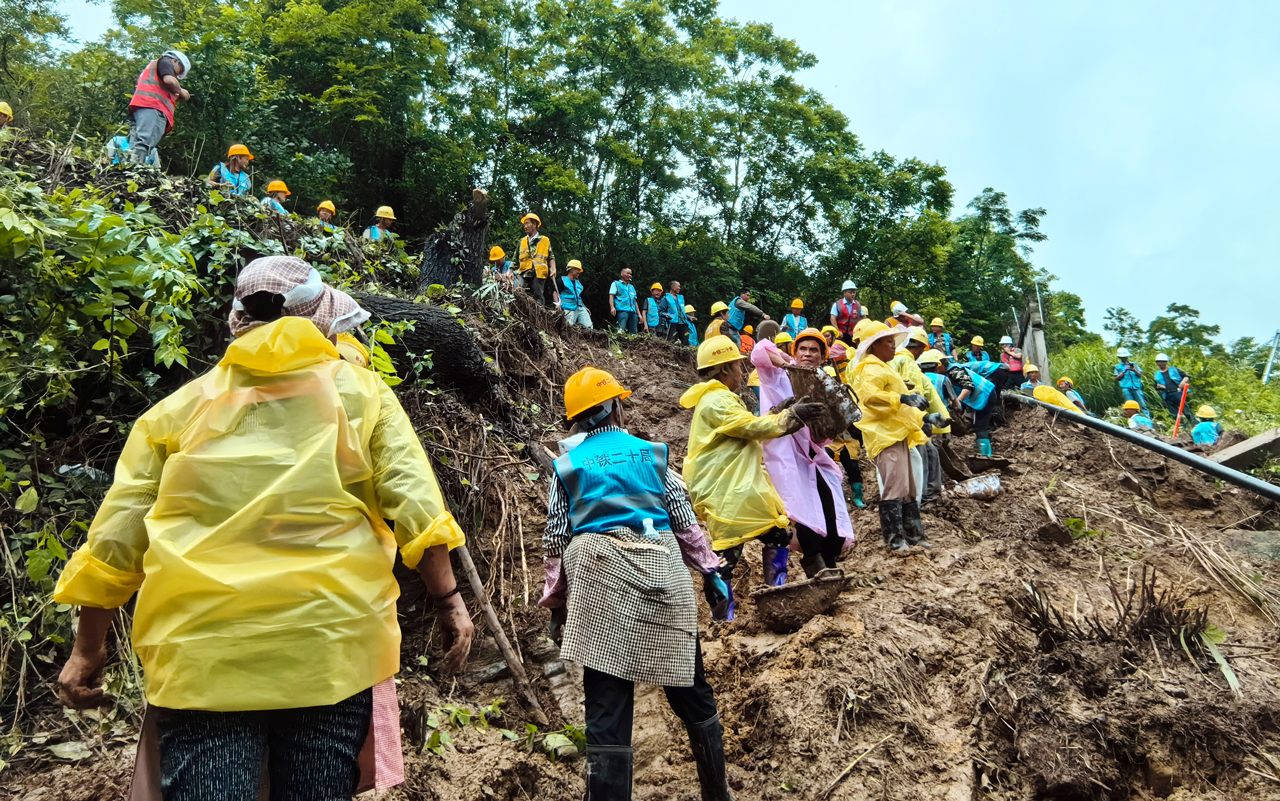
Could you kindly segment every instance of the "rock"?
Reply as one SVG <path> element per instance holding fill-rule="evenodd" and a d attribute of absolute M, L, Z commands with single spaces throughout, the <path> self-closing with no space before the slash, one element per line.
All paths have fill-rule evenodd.
<path fill-rule="evenodd" d="M 1145 776 L 1147 784 L 1155 795 L 1162 798 L 1171 795 L 1175 786 L 1179 783 L 1174 769 L 1168 765 L 1156 760 L 1149 760 L 1145 769 Z"/>

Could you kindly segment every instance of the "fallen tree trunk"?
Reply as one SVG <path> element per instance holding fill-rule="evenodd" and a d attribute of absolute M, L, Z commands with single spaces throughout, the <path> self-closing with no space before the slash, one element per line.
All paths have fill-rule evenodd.
<path fill-rule="evenodd" d="M 478 286 L 482 279 L 484 267 L 488 260 L 486 245 L 489 222 L 489 201 L 486 191 L 475 188 L 469 208 L 457 214 L 445 229 L 428 235 L 426 239 L 421 270 L 420 292 L 433 284 L 450 286 L 458 282 Z"/>
<path fill-rule="evenodd" d="M 430 376 L 442 387 L 457 389 L 469 398 L 480 399 L 494 392 L 497 385 L 497 376 L 489 367 L 471 333 L 456 317 L 440 307 L 387 296 L 353 292 L 352 296 L 377 320 L 413 322 L 413 330 L 405 331 L 396 344 L 384 346 L 405 380 L 424 378 L 415 365 L 429 353 L 431 358 Z"/>

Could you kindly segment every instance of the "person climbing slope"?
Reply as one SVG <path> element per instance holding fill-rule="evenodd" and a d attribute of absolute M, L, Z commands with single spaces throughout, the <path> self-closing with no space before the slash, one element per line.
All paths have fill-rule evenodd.
<path fill-rule="evenodd" d="M 540 232 L 541 222 L 539 215 L 530 212 L 522 216 L 520 222 L 525 235 L 520 239 L 517 251 L 517 273 L 518 285 L 531 295 L 536 302 L 550 309 L 556 301 L 554 281 L 557 275 L 557 267 L 551 240 Z M 628 333 L 636 333 L 635 321 L 633 319 Z M 632 302 L 631 313 L 635 312 L 633 287 L 631 293 Z M 611 301 L 611 313 L 614 308 Z"/>
<path fill-rule="evenodd" d="M 993 456 L 990 438 L 991 419 L 999 403 L 999 398 L 994 384 L 979 373 L 970 369 L 971 364 L 953 364 L 944 356 L 942 363 L 947 378 L 958 391 L 952 408 L 957 411 L 967 409 L 975 428 L 975 449 L 979 455 Z"/>
<path fill-rule="evenodd" d="M 703 381 L 686 391 L 680 400 L 681 407 L 694 409 L 683 472 L 695 513 L 706 525 L 713 549 L 725 562 L 718 573 L 731 585 L 733 572 L 742 555 L 743 544 L 758 537 L 764 546 L 764 579 L 768 586 L 784 583 L 787 573 L 787 553 L 791 539 L 790 524 L 783 500 L 765 468 L 762 443 L 792 434 L 822 415 L 822 406 L 809 402 L 797 402 L 780 411 L 753 416 L 736 393 L 743 384 L 743 355 L 729 337 L 719 335 L 708 338 L 698 349 L 698 374 Z M 754 353 L 761 353 L 762 341 Z"/>
<path fill-rule="evenodd" d="M 396 550 L 425 583 L 445 639 L 445 671 L 461 669 L 470 651 L 473 627 L 450 565 L 449 550 L 464 544 L 464 533 L 450 512 L 410 419 L 380 375 L 341 360 L 333 341 L 369 317 L 350 296 L 323 284 L 319 273 L 300 258 L 274 256 L 252 260 L 239 275 L 229 321 L 233 339 L 220 363 L 150 408 L 134 425 L 85 543 L 65 566 L 54 592 L 57 602 L 82 607 L 75 645 L 59 678 L 58 697 L 73 709 L 102 706 L 105 638 L 117 610 L 137 594 L 131 634 L 146 677 L 146 694 L 159 736 L 159 768 L 166 798 L 193 801 L 256 798 L 265 765 L 275 785 L 300 798 L 350 799 L 358 786 L 362 743 L 379 753 L 379 770 L 403 773 L 394 675 L 399 671 L 401 637 L 397 616 Z"/>
<path fill-rule="evenodd" d="M 190 100 L 190 94 L 180 83 L 188 77 L 191 66 L 189 58 L 180 50 L 168 50 L 147 64 L 139 76 L 128 107 L 130 120 L 129 143 L 130 156 L 134 164 L 145 164 L 163 137 L 173 129 L 176 103 Z"/>
<path fill-rule="evenodd" d="M 560 637 L 560 657 L 583 665 L 586 719 L 586 798 L 592 801 L 625 801 L 631 797 L 634 753 L 632 747 L 635 681 L 662 686 L 673 711 L 686 725 L 704 799 L 727 801 L 733 798 L 726 777 L 722 730 L 714 693 L 706 679 L 699 640 L 696 601 L 687 566 L 701 572 L 709 599 L 725 605 L 733 599 L 678 476 L 668 467 L 668 447 L 627 434 L 622 403 L 631 394 L 608 372 L 587 366 L 566 380 L 564 395 L 567 417 L 574 423 L 573 435 L 561 445 L 568 451 L 555 460 L 544 541 L 546 583 L 540 605 L 553 608 L 552 630 Z"/>

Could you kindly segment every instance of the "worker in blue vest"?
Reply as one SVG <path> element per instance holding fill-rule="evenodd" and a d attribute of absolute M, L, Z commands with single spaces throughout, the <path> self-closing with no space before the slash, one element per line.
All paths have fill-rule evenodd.
<path fill-rule="evenodd" d="M 985 342 L 981 335 L 972 337 L 970 347 L 966 355 L 966 360 L 968 363 L 979 362 L 991 362 L 990 355 L 984 350 Z"/>
<path fill-rule="evenodd" d="M 722 332 L 733 340 L 736 346 L 741 347 L 741 331 L 748 321 L 748 313 L 753 314 L 764 320 L 769 320 L 771 317 L 750 302 L 751 295 L 750 290 L 743 288 L 739 294 L 729 305 L 729 312 L 726 323 Z"/>
<path fill-rule="evenodd" d="M 561 304 L 561 309 L 570 325 L 578 325 L 589 329 L 593 328 L 591 316 L 583 300 L 583 283 L 579 280 L 583 270 L 581 262 L 576 259 L 571 259 L 567 264 L 567 275 L 559 279 L 560 283 L 559 293 Z"/>
<path fill-rule="evenodd" d="M 1134 401 L 1144 416 L 1149 417 L 1149 412 L 1146 404 L 1142 381 L 1143 370 L 1139 366 L 1131 362 L 1131 352 L 1125 347 L 1120 347 L 1117 351 L 1118 362 L 1113 369 L 1114 380 L 1118 383 L 1124 398 L 1128 401 Z"/>
<path fill-rule="evenodd" d="M 254 157 L 245 144 L 236 144 L 230 146 L 226 160 L 216 165 L 206 177 L 206 183 L 209 187 L 231 195 L 246 195 L 252 191 L 252 181 L 247 170 L 248 164 Z"/>
<path fill-rule="evenodd" d="M 375 224 L 366 229 L 363 235 L 364 239 L 377 242 L 390 242 L 394 239 L 394 235 L 390 230 L 391 224 L 397 220 L 391 206 L 380 206 L 377 210 L 375 216 Z"/>
<path fill-rule="evenodd" d="M 685 313 L 687 321 L 686 325 L 688 332 L 688 344 L 696 348 L 699 344 L 699 337 L 696 316 L 696 310 L 694 306 L 690 304 L 686 304 L 685 309 Z"/>
<path fill-rule="evenodd" d="M 323 228 L 326 233 L 334 233 L 338 228 L 332 222 L 336 213 L 336 208 L 332 201 L 326 199 L 319 204 L 317 208 L 317 217 Z"/>
<path fill-rule="evenodd" d="M 1122 414 L 1128 421 L 1128 427 L 1132 430 L 1146 434 L 1155 434 L 1154 423 L 1142 409 L 1137 401 L 1132 399 L 1125 401 L 1122 407 Z"/>
<path fill-rule="evenodd" d="M 665 338 L 666 334 L 661 327 L 661 305 L 664 295 L 662 283 L 656 282 L 651 287 L 649 296 L 645 302 L 645 311 L 641 319 L 643 330 L 650 335 Z"/>
<path fill-rule="evenodd" d="M 942 318 L 936 317 L 931 320 L 928 338 L 930 348 L 946 354 L 954 359 L 957 355 L 953 342 L 952 335 L 944 330 L 945 326 Z"/>
<path fill-rule="evenodd" d="M 1058 389 L 1079 409 L 1081 413 L 1090 414 L 1082 396 L 1079 392 L 1074 390 L 1074 385 L 1072 379 L 1066 375 L 1057 380 Z"/>
<path fill-rule="evenodd" d="M 107 155 L 113 165 L 124 163 L 131 163 L 128 137 L 124 135 L 117 135 L 108 140 L 106 148 Z M 144 163 L 148 166 L 159 169 L 160 165 L 157 147 L 152 147 Z"/>
<path fill-rule="evenodd" d="M 261 200 L 261 205 L 278 213 L 287 216 L 289 213 L 282 203 L 292 194 L 283 180 L 276 180 L 269 183 L 266 196 Z"/>
<path fill-rule="evenodd" d="M 791 311 L 782 318 L 780 329 L 790 334 L 794 338 L 802 331 L 808 328 L 807 318 L 802 314 L 804 307 L 803 299 L 798 298 L 794 298 L 790 305 Z M 828 342 L 828 347 L 830 347 L 831 342 Z"/>
<path fill-rule="evenodd" d="M 1027 380 L 1020 385 L 1019 389 L 1026 394 L 1033 394 L 1036 387 L 1046 385 L 1040 380 L 1041 376 L 1039 368 L 1035 364 L 1026 363 L 1024 366 L 1024 374 Z"/>
<path fill-rule="evenodd" d="M 684 309 L 686 305 L 681 290 L 681 285 L 679 281 L 672 281 L 669 285 L 668 292 L 664 295 L 660 304 L 660 315 L 661 323 L 665 328 L 665 338 L 669 341 L 686 344 L 686 335 L 688 328 L 688 321 Z"/>
<path fill-rule="evenodd" d="M 1156 355 L 1157 372 L 1154 376 L 1156 390 L 1161 396 L 1171 416 L 1177 418 L 1182 401 L 1183 391 L 1190 397 L 1191 393 L 1189 387 L 1190 379 L 1184 372 L 1169 364 L 1169 356 L 1163 352 Z M 1191 414 L 1190 407 L 1185 407 L 1183 414 L 1193 425 L 1196 421 L 1196 416 Z"/>
<path fill-rule="evenodd" d="M 953 410 L 966 412 L 973 420 L 975 431 L 975 449 L 979 455 L 988 456 L 993 455 L 990 437 L 990 422 L 998 404 L 998 395 L 995 385 L 978 372 L 970 369 L 974 363 L 954 364 L 945 354 L 942 363 L 947 378 L 958 391 L 953 404 Z"/>
<path fill-rule="evenodd" d="M 552 609 L 552 637 L 560 640 L 560 657 L 583 665 L 586 727 L 586 799 L 624 801 L 631 798 L 634 752 L 631 748 L 635 681 L 662 686 L 672 710 L 686 726 L 704 800 L 731 801 L 732 793 L 727 782 L 722 729 L 714 691 L 706 680 L 698 629 L 698 611 L 688 565 L 703 574 L 704 592 L 712 602 L 732 598 L 727 584 L 719 572 L 720 563 L 697 520 L 683 482 L 669 467 L 668 446 L 631 436 L 625 429 L 622 401 L 630 395 L 608 372 L 587 366 L 569 378 L 565 386 L 566 413 L 574 425 L 573 435 L 560 443 L 563 455 L 555 460 L 544 539 L 545 589 L 539 604 Z"/>
<path fill-rule="evenodd" d="M 1216 444 L 1224 432 L 1222 426 L 1216 421 L 1217 413 L 1210 405 L 1202 405 L 1197 409 L 1196 416 L 1200 421 L 1192 431 L 1192 438 L 1194 442 L 1204 444 Z"/>

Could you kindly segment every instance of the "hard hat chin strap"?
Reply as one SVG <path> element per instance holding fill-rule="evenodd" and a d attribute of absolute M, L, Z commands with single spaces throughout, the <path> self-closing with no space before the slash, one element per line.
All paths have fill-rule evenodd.
<path fill-rule="evenodd" d="M 585 428 L 589 430 L 596 428 L 601 422 L 609 417 L 613 412 L 616 399 L 610 399 L 600 403 L 600 411 L 583 421 Z"/>

